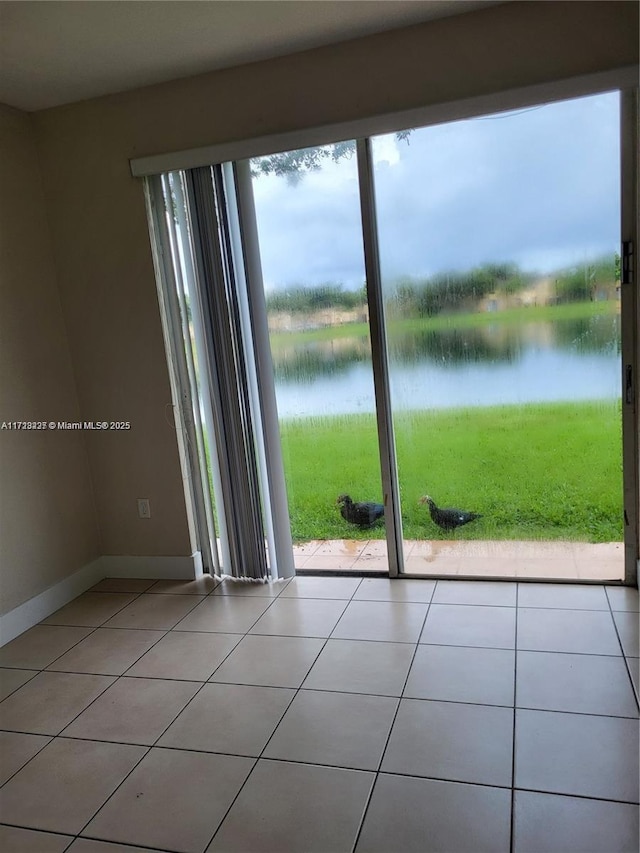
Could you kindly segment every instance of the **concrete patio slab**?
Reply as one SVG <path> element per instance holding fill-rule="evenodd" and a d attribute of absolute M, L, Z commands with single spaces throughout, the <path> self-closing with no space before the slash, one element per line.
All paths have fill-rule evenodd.
<path fill-rule="evenodd" d="M 497 541 L 409 540 L 404 543 L 405 573 L 418 575 L 457 576 L 530 579 L 620 581 L 624 576 L 624 545 L 618 542 L 593 544 L 581 542 L 551 541 Z M 366 540 L 314 540 L 294 546 L 295 569 L 314 571 L 351 571 L 359 573 L 387 571 L 386 541 L 381 539 Z"/>

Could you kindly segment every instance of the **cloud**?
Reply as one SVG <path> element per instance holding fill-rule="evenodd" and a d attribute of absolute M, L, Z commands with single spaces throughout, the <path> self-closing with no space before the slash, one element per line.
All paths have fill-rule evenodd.
<path fill-rule="evenodd" d="M 619 248 L 619 100 L 617 92 L 532 108 L 527 110 L 413 130 L 407 143 L 389 135 L 373 139 L 374 169 L 383 277 L 428 275 L 445 269 L 463 269 L 491 261 L 515 261 L 525 269 L 548 272 Z M 267 290 L 300 283 L 342 282 L 348 287 L 360 286 L 365 281 L 356 162 L 353 158 L 334 163 L 329 162 L 293 187 L 285 178 L 259 177 L 254 182 L 263 270 Z"/>

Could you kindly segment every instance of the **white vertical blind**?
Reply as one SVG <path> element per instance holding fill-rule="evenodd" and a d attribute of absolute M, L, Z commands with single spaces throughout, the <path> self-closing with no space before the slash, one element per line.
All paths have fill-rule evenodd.
<path fill-rule="evenodd" d="M 257 405 L 260 415 L 261 461 L 263 465 L 263 493 L 271 559 L 271 577 L 291 577 L 295 576 L 290 522 L 278 421 L 278 415 L 262 273 L 258 235 L 249 161 L 239 161 L 228 169 L 229 195 L 233 194 L 233 202 L 229 204 L 229 210 L 237 212 L 236 229 L 231 228 L 236 237 L 236 253 L 238 264 L 244 270 L 242 294 L 246 313 L 247 342 L 250 352 L 247 359 L 253 367 Z"/>
<path fill-rule="evenodd" d="M 200 294 L 205 340 L 205 357 L 209 366 L 209 376 L 215 434 L 215 444 L 220 471 L 222 504 L 225 512 L 230 565 L 224 570 L 235 577 L 266 578 L 268 574 L 254 432 L 240 322 L 240 313 L 225 204 L 221 167 L 192 169 L 185 175 L 186 201 L 192 238 L 196 284 Z"/>
<path fill-rule="evenodd" d="M 176 277 L 177 269 L 176 256 L 173 252 L 167 220 L 173 218 L 173 212 L 167 213 L 161 176 L 148 179 L 146 196 L 158 286 L 159 297 L 165 342 L 169 356 L 171 382 L 177 414 L 176 422 L 183 431 L 185 456 L 184 465 L 187 488 L 193 512 L 193 520 L 198 547 L 201 554 L 203 568 L 208 572 L 219 570 L 215 534 L 208 487 L 203 482 L 203 475 L 206 471 L 200 451 L 203 445 L 202 426 L 195 413 L 197 406 L 185 348 L 182 341 L 182 324 Z"/>

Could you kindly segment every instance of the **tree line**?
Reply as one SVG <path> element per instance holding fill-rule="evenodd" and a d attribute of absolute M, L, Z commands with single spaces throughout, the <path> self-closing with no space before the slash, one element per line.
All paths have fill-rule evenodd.
<path fill-rule="evenodd" d="M 357 290 L 346 290 L 342 284 L 332 283 L 326 283 L 313 287 L 302 285 L 294 285 L 283 290 L 269 293 L 266 297 L 267 310 L 275 312 L 310 313 L 326 309 L 334 309 L 351 310 L 364 306 L 366 302 L 365 286 Z"/>
<path fill-rule="evenodd" d="M 481 300 L 492 292 L 512 296 L 532 285 L 541 276 L 520 270 L 516 263 L 487 263 L 465 271 L 440 272 L 428 277 L 400 277 L 385 289 L 388 295 L 387 304 L 391 313 L 398 317 L 429 317 L 444 313 L 472 309 Z M 299 283 L 267 294 L 266 302 L 269 312 L 310 313 L 328 309 L 354 310 L 366 306 L 366 284 L 355 290 L 345 288 L 341 283 L 330 282 L 311 287 Z M 592 300 L 598 286 L 614 286 L 620 279 L 620 256 L 615 252 L 588 262 L 559 270 L 549 276 L 554 282 L 557 303 Z"/>
<path fill-rule="evenodd" d="M 587 301 L 593 297 L 594 290 L 599 286 L 620 283 L 620 266 L 621 260 L 618 252 L 611 255 L 603 256 L 592 261 L 562 271 L 556 277 L 556 293 L 559 301 L 571 302 L 576 301 Z"/>
<path fill-rule="evenodd" d="M 393 289 L 393 295 L 390 301 L 390 309 L 399 316 L 419 317 L 434 316 L 443 312 L 470 309 L 487 295 L 495 291 L 501 291 L 510 295 L 524 288 L 530 281 L 530 276 L 520 272 L 516 264 L 506 263 L 486 264 L 467 271 L 455 271 L 441 272 L 426 278 L 415 278 L 405 277 L 397 280 Z"/>

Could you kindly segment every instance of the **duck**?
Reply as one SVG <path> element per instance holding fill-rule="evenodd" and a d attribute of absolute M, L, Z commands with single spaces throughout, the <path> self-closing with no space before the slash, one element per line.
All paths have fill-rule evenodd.
<path fill-rule="evenodd" d="M 337 499 L 337 504 L 340 505 L 340 511 L 343 518 L 347 521 L 363 529 L 374 526 L 384 515 L 384 507 L 382 504 L 373 502 L 354 502 L 348 494 L 341 494 Z"/>
<path fill-rule="evenodd" d="M 430 496 L 426 495 L 420 499 L 420 503 L 428 505 L 431 518 L 435 524 L 445 531 L 450 531 L 482 517 L 479 513 L 462 510 L 455 508 L 439 508 Z"/>

